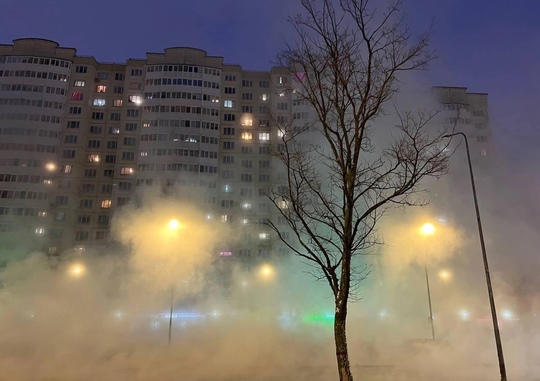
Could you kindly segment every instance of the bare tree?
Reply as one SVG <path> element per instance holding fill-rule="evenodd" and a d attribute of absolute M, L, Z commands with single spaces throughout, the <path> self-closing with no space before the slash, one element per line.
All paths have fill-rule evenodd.
<path fill-rule="evenodd" d="M 446 145 L 440 143 L 445 131 L 432 131 L 428 126 L 435 114 L 426 112 L 412 113 L 394 111 L 398 123 L 382 146 L 375 137 L 378 128 L 377 121 L 388 111 L 384 108 L 399 90 L 398 76 L 402 72 L 424 69 L 433 58 L 427 34 L 415 39 L 410 36 L 401 8 L 401 1 L 395 1 L 382 10 L 371 8 L 371 0 L 301 0 L 305 14 L 290 19 L 297 33 L 297 43 L 288 45 L 279 57 L 280 65 L 290 68 L 292 81 L 284 85 L 293 98 L 308 104 L 315 115 L 314 124 L 297 127 L 294 121 L 289 124 L 275 118 L 282 131 L 282 139 L 275 154 L 286 167 L 286 183 L 272 190 L 269 196 L 293 232 L 294 240 L 287 240 L 277 224 L 268 223 L 295 253 L 311 264 L 319 276 L 327 281 L 333 293 L 335 305 L 334 333 L 339 380 L 352 381 L 346 333 L 348 303 L 360 281 L 367 275 L 366 268 L 355 259 L 379 242 L 375 233 L 377 222 L 390 207 L 421 204 L 419 182 L 427 176 L 441 177 L 448 169 L 448 156 L 445 152 Z"/>

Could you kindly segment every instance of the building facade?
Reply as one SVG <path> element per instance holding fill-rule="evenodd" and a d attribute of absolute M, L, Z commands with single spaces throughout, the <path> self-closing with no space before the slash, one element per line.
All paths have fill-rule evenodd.
<path fill-rule="evenodd" d="M 288 250 L 264 223 L 271 219 L 275 224 L 287 226 L 266 194 L 286 176 L 271 154 L 283 133 L 277 126 L 290 124 L 305 128 L 313 116 L 308 106 L 285 89 L 291 87 L 289 71 L 283 68 L 273 68 L 269 71 L 245 71 L 241 66 L 224 64 L 222 57 L 209 56 L 204 50 L 178 47 L 169 48 L 160 53 L 147 53 L 144 59 L 129 59 L 124 63 L 102 63 L 92 57 L 78 56 L 75 49 L 60 47 L 57 42 L 41 39 L 17 39 L 12 44 L 0 45 L 0 250 L 41 250 L 53 255 L 89 248 L 104 250 L 111 243 L 111 223 L 115 212 L 127 204 L 142 202 L 145 195 L 173 198 L 196 205 L 208 216 L 229 225 L 234 233 L 229 241 L 216 249 L 216 257 L 230 257 L 247 262 L 285 256 Z M 444 106 L 445 123 L 454 123 L 474 141 L 475 158 L 481 159 L 490 153 L 490 138 L 486 94 L 468 94 L 465 88 L 435 87 L 434 96 Z"/>

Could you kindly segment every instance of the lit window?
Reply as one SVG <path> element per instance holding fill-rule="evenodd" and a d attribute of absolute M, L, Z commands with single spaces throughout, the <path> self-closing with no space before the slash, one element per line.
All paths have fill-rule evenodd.
<path fill-rule="evenodd" d="M 282 200 L 278 202 L 278 207 L 281 209 L 287 209 L 289 207 L 289 203 L 285 200 Z"/>
<path fill-rule="evenodd" d="M 42 227 L 37 228 L 35 230 L 35 234 L 38 235 L 43 235 L 45 233 L 45 229 Z"/>
<path fill-rule="evenodd" d="M 92 154 L 87 156 L 87 161 L 89 162 L 96 163 L 100 162 L 100 155 L 94 154 Z"/>
<path fill-rule="evenodd" d="M 230 193 L 234 190 L 233 189 L 232 185 L 228 184 L 224 184 L 223 187 L 223 192 L 226 193 Z"/>
<path fill-rule="evenodd" d="M 263 141 L 267 141 L 270 140 L 270 133 L 266 132 L 263 132 L 259 133 L 259 140 Z"/>
<path fill-rule="evenodd" d="M 221 222 L 230 222 L 231 220 L 231 216 L 229 215 L 221 215 L 221 219 L 220 217 Z"/>
<path fill-rule="evenodd" d="M 483 148 L 480 150 L 481 156 L 487 156 L 487 150 Z"/>
<path fill-rule="evenodd" d="M 79 101 L 83 100 L 83 93 L 77 92 L 73 92 L 71 95 L 71 100 Z"/>
<path fill-rule="evenodd" d="M 259 239 L 262 240 L 266 240 L 270 238 L 270 234 L 268 233 L 259 233 Z"/>
<path fill-rule="evenodd" d="M 134 173 L 134 169 L 131 167 L 122 167 L 121 170 L 121 174 L 124 175 L 130 175 Z"/>
<path fill-rule="evenodd" d="M 224 104 L 223 107 L 226 108 L 234 108 L 235 106 L 235 102 L 232 100 L 224 100 Z"/>
<path fill-rule="evenodd" d="M 74 83 L 74 87 L 84 87 L 85 85 L 85 81 L 83 80 L 76 80 Z"/>
<path fill-rule="evenodd" d="M 232 252 L 228 251 L 220 251 L 219 255 L 222 256 L 223 256 L 227 257 L 232 256 Z"/>
<path fill-rule="evenodd" d="M 262 101 L 267 101 L 268 99 L 268 94 L 262 94 L 261 93 L 260 98 Z"/>
<path fill-rule="evenodd" d="M 244 218 L 243 220 L 242 218 L 242 223 L 245 224 L 249 224 L 249 219 L 248 218 Z"/>
<path fill-rule="evenodd" d="M 43 183 L 47 185 L 48 185 L 52 184 L 52 180 L 48 179 L 44 179 L 46 180 L 43 180 Z"/>
<path fill-rule="evenodd" d="M 245 126 L 252 126 L 253 124 L 253 120 L 249 118 L 247 118 L 243 120 L 242 125 Z"/>
<path fill-rule="evenodd" d="M 105 93 L 106 91 L 107 86 L 103 85 L 98 85 L 96 88 L 96 92 L 101 93 Z"/>
<path fill-rule="evenodd" d="M 134 103 L 138 105 L 140 105 L 142 102 L 142 97 L 137 95 L 130 95 L 129 98 L 129 103 Z"/>
<path fill-rule="evenodd" d="M 280 129 L 281 130 L 278 130 L 277 136 L 279 137 L 283 137 L 285 135 L 284 131 Z"/>
<path fill-rule="evenodd" d="M 251 210 L 252 208 L 252 204 L 248 202 L 246 202 L 241 204 L 241 208 L 244 210 Z"/>
<path fill-rule="evenodd" d="M 96 106 L 105 106 L 106 102 L 106 100 L 104 99 L 94 99 L 93 101 L 93 105 Z"/>
<path fill-rule="evenodd" d="M 109 199 L 105 200 L 102 200 L 101 204 L 101 208 L 103 209 L 107 209 L 111 207 L 112 201 Z"/>
<path fill-rule="evenodd" d="M 121 99 L 117 99 L 113 100 L 113 106 L 116 107 L 121 107 L 123 103 L 123 100 Z"/>
<path fill-rule="evenodd" d="M 252 140 L 252 133 L 248 132 L 243 132 L 241 135 L 241 139 L 244 140 Z"/>

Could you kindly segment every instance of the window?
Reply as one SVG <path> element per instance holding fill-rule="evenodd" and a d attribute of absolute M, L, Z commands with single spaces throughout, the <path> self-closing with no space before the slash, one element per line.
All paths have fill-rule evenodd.
<path fill-rule="evenodd" d="M 105 169 L 103 172 L 103 176 L 106 177 L 114 177 L 114 170 L 112 169 Z"/>
<path fill-rule="evenodd" d="M 72 171 L 72 167 L 73 169 L 72 165 L 67 164 L 63 164 L 65 165 L 62 165 L 61 172 L 65 173 L 68 174 L 66 173 L 71 173 Z"/>
<path fill-rule="evenodd" d="M 242 87 L 251 87 L 253 86 L 253 82 L 250 80 L 242 80 Z"/>
<path fill-rule="evenodd" d="M 109 134 L 116 135 L 118 135 L 120 133 L 120 129 L 117 127 L 109 127 Z"/>
<path fill-rule="evenodd" d="M 78 139 L 78 136 L 76 135 L 65 135 L 64 138 L 64 143 L 69 144 L 76 144 Z"/>
<path fill-rule="evenodd" d="M 259 87 L 264 88 L 269 88 L 270 84 L 269 81 L 260 81 L 259 83 Z"/>
<path fill-rule="evenodd" d="M 87 215 L 77 216 L 77 223 L 80 224 L 89 224 L 91 220 L 92 222 L 92 217 Z"/>
<path fill-rule="evenodd" d="M 121 86 L 115 86 L 113 89 L 113 93 L 118 94 L 123 94 L 124 90 L 125 89 Z"/>
<path fill-rule="evenodd" d="M 233 208 L 234 203 L 233 200 L 222 200 L 221 202 L 221 206 L 224 208 Z"/>
<path fill-rule="evenodd" d="M 138 117 L 139 115 L 139 110 L 137 109 L 127 109 L 126 112 L 126 116 L 129 117 Z"/>
<path fill-rule="evenodd" d="M 259 127 L 268 127 L 269 125 L 269 120 L 265 119 L 260 119 L 259 122 Z"/>
<path fill-rule="evenodd" d="M 130 198 L 128 197 L 117 197 L 117 206 L 123 206 L 130 202 Z"/>
<path fill-rule="evenodd" d="M 107 209 L 111 207 L 112 201 L 109 199 L 105 199 L 107 200 L 102 200 L 101 204 L 101 208 L 103 209 Z"/>
<path fill-rule="evenodd" d="M 268 160 L 259 160 L 259 169 L 265 169 L 270 167 L 270 161 Z"/>
<path fill-rule="evenodd" d="M 252 133 L 250 132 L 242 132 L 241 137 L 242 140 L 252 140 Z"/>
<path fill-rule="evenodd" d="M 133 161 L 135 158 L 135 153 L 133 152 L 122 152 L 122 160 L 129 161 Z"/>
<path fill-rule="evenodd" d="M 125 130 L 128 131 L 136 131 L 137 129 L 137 123 L 126 123 L 125 126 Z"/>
<path fill-rule="evenodd" d="M 143 70 L 141 69 L 132 69 L 131 72 L 131 76 L 142 76 L 143 72 Z"/>
<path fill-rule="evenodd" d="M 142 84 L 138 82 L 130 82 L 129 87 L 129 89 L 134 90 L 140 90 L 142 88 Z"/>
<path fill-rule="evenodd" d="M 105 158 L 105 163 L 115 163 L 116 159 L 116 155 L 106 155 Z"/>
<path fill-rule="evenodd" d="M 86 184 L 82 184 L 81 188 L 84 193 L 91 193 L 95 192 L 95 184 L 87 183 Z"/>
<path fill-rule="evenodd" d="M 106 101 L 105 99 L 97 98 L 93 100 L 93 106 L 95 106 L 102 107 L 106 105 Z"/>
<path fill-rule="evenodd" d="M 78 129 L 80 126 L 80 122 L 78 121 L 68 121 L 66 127 L 66 128 L 71 129 Z"/>
<path fill-rule="evenodd" d="M 121 191 L 131 191 L 132 187 L 132 183 L 131 182 L 121 181 L 118 185 L 118 189 Z"/>
<path fill-rule="evenodd" d="M 253 113 L 253 106 L 242 106 L 242 112 L 245 113 Z"/>
<path fill-rule="evenodd" d="M 58 205 L 67 205 L 68 203 L 68 196 L 56 196 L 55 200 L 55 204 Z"/>
<path fill-rule="evenodd" d="M 223 149 L 226 150 L 230 150 L 234 149 L 234 142 L 224 141 L 223 144 Z"/>
<path fill-rule="evenodd" d="M 231 170 L 226 170 L 226 169 L 221 171 L 222 177 L 222 178 L 226 179 L 230 179 L 234 178 L 234 172 Z"/>
<path fill-rule="evenodd" d="M 269 112 L 269 108 L 266 106 L 259 106 L 259 113 L 262 114 L 267 114 Z"/>
<path fill-rule="evenodd" d="M 225 164 L 233 164 L 234 162 L 234 156 L 224 155 L 222 159 L 222 162 Z"/>
<path fill-rule="evenodd" d="M 87 161 L 93 163 L 99 163 L 100 161 L 100 155 L 96 154 L 91 154 L 87 156 Z"/>
<path fill-rule="evenodd" d="M 91 199 L 81 199 L 79 204 L 79 208 L 92 208 L 93 204 L 93 200 Z"/>
<path fill-rule="evenodd" d="M 101 134 L 102 132 L 102 126 L 90 126 L 89 131 L 90 134 Z"/>
<path fill-rule="evenodd" d="M 89 232 L 85 231 L 77 231 L 75 236 L 75 240 L 78 241 L 85 241 L 89 239 Z"/>
<path fill-rule="evenodd" d="M 99 93 L 105 93 L 107 88 L 107 86 L 103 85 L 97 85 L 96 88 L 96 92 Z"/>
<path fill-rule="evenodd" d="M 251 210 L 252 208 L 252 204 L 248 202 L 245 202 L 241 204 L 241 208 L 244 210 Z"/>
<path fill-rule="evenodd" d="M 75 158 L 75 150 L 64 150 L 63 152 L 63 156 L 64 158 L 68 158 L 70 159 Z"/>
<path fill-rule="evenodd" d="M 249 118 L 244 118 L 242 121 L 242 125 L 245 126 L 252 126 L 253 124 L 253 119 Z"/>
<path fill-rule="evenodd" d="M 128 99 L 129 104 L 130 103 L 134 103 L 138 105 L 140 105 L 142 102 L 142 96 L 134 95 L 130 95 Z"/>
<path fill-rule="evenodd" d="M 110 116 L 110 120 L 117 121 L 121 119 L 121 114 L 119 113 L 111 113 Z"/>
<path fill-rule="evenodd" d="M 82 112 L 82 108 L 80 107 L 70 107 L 69 110 L 69 114 L 81 114 Z"/>
<path fill-rule="evenodd" d="M 241 147 L 241 153 L 244 154 L 252 154 L 252 147 Z"/>
<path fill-rule="evenodd" d="M 84 177 L 96 177 L 97 171 L 96 169 L 85 169 L 84 172 Z"/>
<path fill-rule="evenodd" d="M 82 101 L 83 99 L 83 93 L 78 92 L 75 92 L 71 93 L 71 100 L 78 101 Z"/>
<path fill-rule="evenodd" d="M 125 79 L 125 75 L 122 73 L 115 73 L 115 80 L 122 81 Z"/>
<path fill-rule="evenodd" d="M 487 150 L 484 148 L 483 147 L 480 151 L 481 156 L 487 156 Z"/>
<path fill-rule="evenodd" d="M 124 145 L 127 146 L 135 146 L 136 144 L 136 138 L 134 137 L 124 137 L 123 142 Z"/>
<path fill-rule="evenodd" d="M 268 94 L 262 93 L 264 94 L 260 94 L 260 99 L 263 101 L 267 101 L 269 99 Z"/>
<path fill-rule="evenodd" d="M 243 168 L 252 168 L 252 161 L 250 160 L 242 160 L 241 163 Z"/>
<path fill-rule="evenodd" d="M 277 109 L 280 110 L 287 110 L 288 108 L 288 104 L 286 103 L 277 103 Z"/>
<path fill-rule="evenodd" d="M 225 75 L 224 77 L 225 81 L 236 81 L 236 79 L 235 75 Z"/>
<path fill-rule="evenodd" d="M 130 167 L 122 167 L 121 170 L 121 174 L 124 175 L 130 175 L 134 173 L 134 168 Z"/>
<path fill-rule="evenodd" d="M 222 192 L 225 193 L 232 193 L 233 189 L 232 185 L 228 184 L 223 184 L 222 188 Z"/>
<path fill-rule="evenodd" d="M 245 100 L 252 100 L 253 98 L 253 94 L 251 93 L 242 93 L 242 99 Z"/>
<path fill-rule="evenodd" d="M 65 219 L 65 212 L 56 212 L 54 215 L 54 220 L 57 221 L 64 221 Z"/>
<path fill-rule="evenodd" d="M 224 102 L 223 107 L 226 108 L 234 108 L 235 106 L 235 101 L 231 100 L 224 100 Z"/>
<path fill-rule="evenodd" d="M 101 193 L 105 194 L 109 194 L 112 193 L 113 185 L 111 184 L 103 184 L 101 188 Z"/>
<path fill-rule="evenodd" d="M 251 182 L 252 180 L 252 174 L 241 174 L 241 179 L 239 179 L 243 182 Z"/>
<path fill-rule="evenodd" d="M 96 231 L 95 234 L 95 240 L 103 240 L 107 238 L 107 231 Z"/>
<path fill-rule="evenodd" d="M 487 142 L 488 140 L 487 136 L 477 136 L 477 141 L 480 142 Z"/>
<path fill-rule="evenodd" d="M 227 94 L 235 94 L 235 92 L 236 92 L 234 87 L 225 87 L 224 89 L 224 93 Z"/>
<path fill-rule="evenodd" d="M 104 113 L 102 112 L 92 112 L 92 119 L 95 120 L 103 120 L 104 118 Z"/>
<path fill-rule="evenodd" d="M 85 81 L 83 80 L 75 80 L 74 83 L 74 87 L 84 87 L 85 85 Z"/>
<path fill-rule="evenodd" d="M 99 72 L 98 75 L 98 79 L 101 80 L 108 80 L 109 78 L 109 73 L 105 72 Z"/>
<path fill-rule="evenodd" d="M 100 225 L 108 225 L 109 223 L 109 216 L 107 215 L 99 215 L 97 218 L 97 224 Z"/>
<path fill-rule="evenodd" d="M 88 143 L 88 148 L 99 148 L 100 146 L 100 140 L 89 140 Z"/>
<path fill-rule="evenodd" d="M 270 133 L 266 132 L 263 132 L 259 133 L 259 140 L 262 141 L 266 141 L 270 140 Z"/>
<path fill-rule="evenodd" d="M 87 73 L 87 66 L 76 66 L 75 68 L 75 72 L 78 73 Z"/>
<path fill-rule="evenodd" d="M 231 127 L 225 127 L 223 130 L 223 134 L 226 135 L 235 135 L 235 128 Z"/>
<path fill-rule="evenodd" d="M 107 144 L 107 149 L 116 149 L 117 147 L 117 142 L 115 141 L 108 141 Z"/>
<path fill-rule="evenodd" d="M 225 113 L 223 115 L 223 120 L 226 121 L 235 121 L 235 114 L 231 114 Z"/>
<path fill-rule="evenodd" d="M 123 104 L 123 100 L 121 99 L 114 99 L 113 102 L 113 107 L 121 107 Z"/>

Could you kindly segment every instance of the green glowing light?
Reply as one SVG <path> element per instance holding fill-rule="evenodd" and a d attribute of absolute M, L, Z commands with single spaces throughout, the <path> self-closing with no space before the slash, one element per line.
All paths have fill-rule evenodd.
<path fill-rule="evenodd" d="M 332 314 L 307 314 L 302 316 L 302 320 L 304 323 L 315 324 L 319 324 L 330 325 L 334 323 L 334 315 Z"/>

